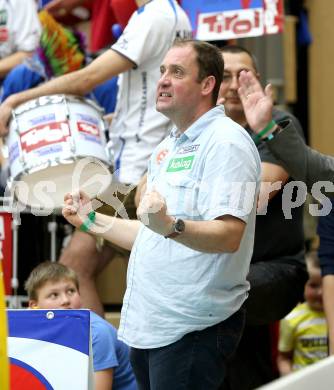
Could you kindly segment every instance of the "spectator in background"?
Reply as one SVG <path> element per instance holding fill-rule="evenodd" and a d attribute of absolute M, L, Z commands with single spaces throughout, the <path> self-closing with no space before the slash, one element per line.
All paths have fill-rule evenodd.
<path fill-rule="evenodd" d="M 315 182 L 322 181 L 327 181 L 327 186 L 325 190 L 329 194 L 333 192 L 332 188 L 334 177 L 334 158 L 330 156 L 324 155 L 312 149 L 304 144 L 298 135 L 293 125 L 292 121 L 288 121 L 277 126 L 274 126 L 261 136 L 275 156 L 281 160 L 284 165 L 295 179 L 305 182 L 309 192 Z M 331 205 L 330 213 L 326 216 L 320 217 L 318 227 L 318 234 L 320 239 L 319 254 L 320 264 L 323 281 L 323 296 L 324 308 L 328 324 L 329 332 L 329 350 L 330 354 L 334 354 L 334 264 L 334 217 L 333 200 L 331 200 Z M 248 112 L 256 112 L 260 109 L 262 116 L 262 124 L 254 129 L 258 135 L 263 127 L 263 125 L 272 119 L 271 107 L 273 103 L 271 86 L 267 85 L 264 91 L 255 75 L 250 72 L 241 72 L 239 80 L 240 82 L 239 95 Z"/>
<path fill-rule="evenodd" d="M 11 95 L 34 87 L 53 78 L 78 70 L 85 66 L 90 60 L 85 51 L 85 39 L 84 35 L 77 31 L 64 27 L 55 21 L 53 17 L 43 10 L 38 13 L 42 29 L 39 45 L 32 56 L 24 60 L 23 63 L 14 67 L 5 78 L 1 90 L 1 103 Z M 106 114 L 114 112 L 117 95 L 117 79 L 116 77 L 103 83 L 95 88 L 86 96 L 94 100 L 104 108 Z"/>
<path fill-rule="evenodd" d="M 246 326 L 236 353 L 228 365 L 226 381 L 232 390 L 243 390 L 255 388 L 274 379 L 276 374 L 272 360 L 272 324 L 285 316 L 302 299 L 305 282 L 307 278 L 304 261 L 303 207 L 293 208 L 291 219 L 286 219 L 283 210 L 283 187 L 289 180 L 289 175 L 280 162 L 272 155 L 265 142 L 260 142 L 257 146 L 261 160 L 261 184 L 256 222 L 254 249 L 248 277 L 251 287 L 249 296 L 246 302 Z M 255 77 L 259 78 L 256 60 L 250 52 L 239 46 L 230 45 L 222 48 L 225 67 L 218 103 L 223 103 L 228 116 L 245 128 L 254 139 L 254 129 L 265 127 L 270 121 L 261 124 L 263 112 L 261 107 L 250 111 L 240 98 L 238 93 L 240 73 L 245 70 L 252 73 Z M 278 124 L 291 119 L 301 137 L 303 133 L 299 123 L 291 114 L 274 109 L 270 106 L 270 113 Z M 270 186 L 274 183 L 280 184 L 274 189 Z"/>
<path fill-rule="evenodd" d="M 129 360 L 129 348 L 122 342 L 117 339 L 117 330 L 109 323 L 91 311 L 90 315 L 92 336 L 93 363 L 94 369 L 94 390 L 136 390 L 137 388 L 133 372 Z M 29 307 L 32 309 L 78 309 L 82 308 L 80 295 L 78 278 L 74 271 L 57 262 L 42 262 L 32 270 L 25 284 L 29 300 Z"/>
<path fill-rule="evenodd" d="M 321 270 L 323 289 L 323 298 L 324 308 L 328 324 L 329 346 L 329 352 L 332 356 L 334 353 L 334 206 L 333 208 L 334 201 L 331 197 L 331 209 L 328 215 L 319 217 L 317 232 L 320 240 L 319 249 L 319 257 Z"/>
<path fill-rule="evenodd" d="M 25 58 L 29 57 L 38 46 L 41 29 L 37 13 L 37 6 L 34 0 L 0 0 L 0 77 L 1 83 L 3 78 L 7 75 L 9 71 L 22 62 Z"/>
<path fill-rule="evenodd" d="M 118 37 L 114 36 L 112 30 L 112 26 L 118 22 L 123 30 L 125 28 L 130 17 L 137 8 L 135 0 L 69 0 L 49 0 L 45 6 L 45 9 L 57 18 L 64 18 L 64 15 L 69 13 L 76 7 L 84 5 L 91 9 L 91 13 L 90 44 L 89 48 L 92 53 L 95 53 L 111 45 Z"/>
<path fill-rule="evenodd" d="M 307 253 L 306 261 L 309 278 L 305 285 L 304 294 L 305 302 L 298 305 L 280 322 L 279 344 L 278 349 L 279 350 L 277 362 L 280 375 L 283 376 L 314 363 L 328 356 L 328 348 L 327 325 L 325 315 L 323 311 L 322 281 L 319 262 L 316 252 Z"/>
<path fill-rule="evenodd" d="M 292 121 L 288 120 L 276 127 L 271 127 L 260 137 L 266 144 L 272 153 L 279 159 L 290 174 L 296 180 L 300 180 L 305 182 L 309 192 L 316 181 L 334 181 L 334 157 L 322 154 L 310 148 L 300 137 Z M 272 118 L 272 112 L 271 108 L 273 103 L 272 94 L 272 89 L 269 84 L 264 91 L 255 74 L 249 72 L 241 72 L 239 80 L 240 84 L 239 95 L 243 103 L 247 105 L 249 113 L 258 106 L 262 106 L 262 123 L 269 123 Z M 258 135 L 263 128 L 260 127 L 254 130 Z M 330 190 L 327 192 L 334 192 Z"/>

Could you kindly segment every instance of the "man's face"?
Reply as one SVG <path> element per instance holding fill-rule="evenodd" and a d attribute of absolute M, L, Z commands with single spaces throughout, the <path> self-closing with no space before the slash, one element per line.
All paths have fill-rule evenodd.
<path fill-rule="evenodd" d="M 160 68 L 161 77 L 158 83 L 156 99 L 156 107 L 158 111 L 164 114 L 168 117 L 172 117 L 186 115 L 190 112 L 195 109 L 201 98 L 201 83 L 197 81 L 198 77 L 198 66 L 196 60 L 196 54 L 191 45 L 182 47 L 173 47 L 167 54 Z"/>
<path fill-rule="evenodd" d="M 44 284 L 37 292 L 37 301 L 30 301 L 28 305 L 32 308 L 47 309 L 81 309 L 81 300 L 78 289 L 73 281 L 65 279 L 58 281 L 50 281 Z"/>
<path fill-rule="evenodd" d="M 256 74 L 252 60 L 250 56 L 246 53 L 230 53 L 226 52 L 228 53 L 223 53 L 224 65 L 224 74 L 223 81 L 220 88 L 219 95 L 217 103 L 219 104 L 223 103 L 225 107 L 227 114 L 233 117 L 233 115 L 240 115 L 243 111 L 243 107 L 240 100 L 238 95 L 239 81 L 239 75 L 242 70 L 246 70 L 251 71 Z"/>

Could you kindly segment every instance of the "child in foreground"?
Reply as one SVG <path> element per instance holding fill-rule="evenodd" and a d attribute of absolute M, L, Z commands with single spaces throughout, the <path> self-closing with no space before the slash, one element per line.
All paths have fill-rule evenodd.
<path fill-rule="evenodd" d="M 117 331 L 112 325 L 93 312 L 90 312 L 93 355 L 95 390 L 136 390 L 137 388 L 134 375 L 129 360 L 129 349 L 125 344 L 117 339 Z M 79 290 L 79 285 L 77 276 L 74 271 L 57 262 L 43 262 L 33 269 L 25 283 L 25 287 L 28 294 L 30 308 L 47 309 L 78 309 L 82 308 Z"/>
<path fill-rule="evenodd" d="M 305 302 L 298 305 L 280 322 L 280 332 L 278 349 L 279 351 L 277 361 L 279 372 L 281 376 L 300 369 L 316 362 L 328 356 L 328 348 L 327 325 L 325 315 L 323 311 L 322 294 L 322 281 L 319 263 L 316 253 L 313 252 L 306 256 L 306 261 L 309 278 L 305 285 L 304 294 Z"/>

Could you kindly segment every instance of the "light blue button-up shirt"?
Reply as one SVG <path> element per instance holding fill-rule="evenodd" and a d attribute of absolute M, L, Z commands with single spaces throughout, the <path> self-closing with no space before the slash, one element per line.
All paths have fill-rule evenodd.
<path fill-rule="evenodd" d="M 167 239 L 144 226 L 140 229 L 131 254 L 128 271 L 127 288 L 123 304 L 120 327 L 118 333 L 120 338 L 129 345 L 138 348 L 155 348 L 173 343 L 189 332 L 206 328 L 226 319 L 239 309 L 246 298 L 249 284 L 246 280 L 253 249 L 256 208 L 256 200 L 260 179 L 260 161 L 257 150 L 251 138 L 243 128 L 225 116 L 223 106 L 218 106 L 203 115 L 184 133 L 178 136 L 176 128 L 157 148 L 150 159 L 148 175 L 148 188 L 156 190 L 165 198 L 169 214 L 188 220 L 211 220 L 224 215 L 231 215 L 241 219 L 247 224 L 239 249 L 234 253 L 203 253 L 185 246 L 171 239 Z"/>

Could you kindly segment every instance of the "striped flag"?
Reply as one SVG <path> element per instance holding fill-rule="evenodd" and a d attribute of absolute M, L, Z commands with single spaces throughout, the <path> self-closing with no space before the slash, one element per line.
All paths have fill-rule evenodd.
<path fill-rule="evenodd" d="M 7 351 L 7 321 L 5 309 L 4 282 L 3 284 L 2 257 L 3 259 L 2 252 L 2 242 L 0 239 L 0 390 L 9 390 L 9 373 Z"/>

